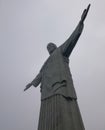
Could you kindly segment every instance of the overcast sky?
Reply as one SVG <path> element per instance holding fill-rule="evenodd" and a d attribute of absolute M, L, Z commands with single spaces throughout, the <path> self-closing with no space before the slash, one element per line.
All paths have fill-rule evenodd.
<path fill-rule="evenodd" d="M 27 92 L 22 92 L 26 84 L 32 80 L 37 74 L 46 59 L 48 55 L 46 48 L 47 43 L 52 42 L 56 43 L 58 47 L 68 38 L 75 28 L 79 21 L 82 13 L 89 3 L 92 4 L 88 15 L 86 19 L 84 29 L 82 34 L 76 46 L 71 55 L 70 60 L 70 65 L 74 83 L 78 98 L 78 102 L 86 130 L 105 130 L 105 12 L 105 0 L 72 0 L 74 1 L 66 0 L 0 0 L 0 130 L 37 130 L 38 121 L 40 106 L 40 87 L 36 88 L 32 87 Z"/>

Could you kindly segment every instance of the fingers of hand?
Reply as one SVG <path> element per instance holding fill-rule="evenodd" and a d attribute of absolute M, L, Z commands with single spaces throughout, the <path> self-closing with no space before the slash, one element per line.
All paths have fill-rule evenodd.
<path fill-rule="evenodd" d="M 89 4 L 87 8 L 87 13 L 89 11 L 91 4 Z"/>

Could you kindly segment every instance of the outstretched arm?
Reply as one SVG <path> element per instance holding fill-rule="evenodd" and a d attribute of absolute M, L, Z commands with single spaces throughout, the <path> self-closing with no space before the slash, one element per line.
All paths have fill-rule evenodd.
<path fill-rule="evenodd" d="M 82 16 L 81 17 L 81 21 L 80 19 L 79 23 L 76 28 L 71 35 L 63 44 L 64 45 L 61 45 L 63 55 L 67 57 L 69 57 L 78 40 L 82 32 L 84 25 L 84 21 L 88 13 L 90 7 L 90 3 L 87 8 L 87 9 L 84 10 Z"/>
<path fill-rule="evenodd" d="M 23 90 L 25 91 L 31 87 L 33 85 L 35 87 L 36 87 L 40 84 L 41 80 L 41 73 L 39 73 L 31 83 L 27 84 L 25 89 Z"/>

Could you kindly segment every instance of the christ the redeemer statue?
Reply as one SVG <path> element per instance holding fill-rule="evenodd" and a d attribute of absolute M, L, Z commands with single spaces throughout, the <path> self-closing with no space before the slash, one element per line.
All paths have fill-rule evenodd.
<path fill-rule="evenodd" d="M 27 85 L 24 91 L 31 87 L 32 85 L 36 87 L 41 83 L 41 87 L 40 85 L 41 91 L 41 102 L 40 115 L 39 119 L 38 130 L 85 130 L 77 102 L 77 98 L 73 83 L 72 76 L 69 67 L 69 59 L 70 55 L 78 40 L 82 32 L 84 25 L 84 21 L 88 13 L 90 7 L 90 3 L 87 8 L 87 9 L 84 10 L 78 25 L 72 34 L 61 46 L 57 47 L 54 43 L 50 43 L 47 45 L 47 49 L 50 55 L 47 60 L 46 60 L 39 73 L 33 81 Z"/>

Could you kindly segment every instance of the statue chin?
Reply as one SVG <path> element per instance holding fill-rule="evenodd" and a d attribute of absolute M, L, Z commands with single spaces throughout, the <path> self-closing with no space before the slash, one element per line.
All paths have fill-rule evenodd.
<path fill-rule="evenodd" d="M 51 54 L 56 50 L 54 49 L 50 50 L 48 50 L 49 54 Z"/>

